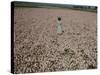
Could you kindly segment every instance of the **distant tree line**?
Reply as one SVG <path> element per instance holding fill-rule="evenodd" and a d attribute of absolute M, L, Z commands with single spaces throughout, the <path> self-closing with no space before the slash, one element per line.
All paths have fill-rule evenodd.
<path fill-rule="evenodd" d="M 97 11 L 97 7 L 95 6 L 84 6 L 78 5 L 64 4 L 56 4 L 46 3 L 42 3 L 30 2 L 26 2 L 14 1 L 14 6 L 17 7 L 28 7 L 41 8 L 64 8 L 75 9 L 87 11 L 92 11 L 96 12 Z"/>
<path fill-rule="evenodd" d="M 77 8 L 84 9 L 97 9 L 97 7 L 95 6 L 75 6 L 77 5 L 73 6 L 73 8 Z"/>

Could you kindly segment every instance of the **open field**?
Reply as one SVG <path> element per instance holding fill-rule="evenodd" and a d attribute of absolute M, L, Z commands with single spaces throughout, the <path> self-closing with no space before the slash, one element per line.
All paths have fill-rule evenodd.
<path fill-rule="evenodd" d="M 93 69 L 97 68 L 97 13 L 88 12 L 76 10 L 64 9 L 57 9 L 37 8 L 26 8 L 16 7 L 14 10 L 14 69 L 15 67 L 14 72 L 17 73 L 41 72 L 63 71 L 72 70 L 87 69 Z M 61 35 L 57 35 L 57 17 L 60 16 L 61 16 L 62 20 L 62 26 L 64 30 L 64 33 Z"/>

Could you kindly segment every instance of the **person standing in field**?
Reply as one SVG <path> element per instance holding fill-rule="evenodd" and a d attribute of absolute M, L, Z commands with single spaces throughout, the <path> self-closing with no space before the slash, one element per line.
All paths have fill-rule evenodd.
<path fill-rule="evenodd" d="M 64 32 L 62 28 L 62 24 L 61 17 L 58 17 L 57 22 L 57 34 L 60 35 Z"/>

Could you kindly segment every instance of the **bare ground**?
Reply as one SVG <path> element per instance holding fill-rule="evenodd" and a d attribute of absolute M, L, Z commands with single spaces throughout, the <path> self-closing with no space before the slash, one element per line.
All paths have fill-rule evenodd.
<path fill-rule="evenodd" d="M 17 73 L 23 73 L 40 72 L 44 72 L 61 71 L 85 69 L 95 69 L 97 66 L 97 21 L 97 15 L 96 13 L 80 11 L 76 10 L 62 9 L 56 9 L 36 8 L 15 8 L 14 13 L 14 39 L 14 68 L 15 66 L 14 72 Z M 62 18 L 62 26 L 64 30 L 64 33 L 61 35 L 57 35 L 57 31 L 56 27 L 57 21 L 56 21 L 58 16 L 61 16 Z"/>

